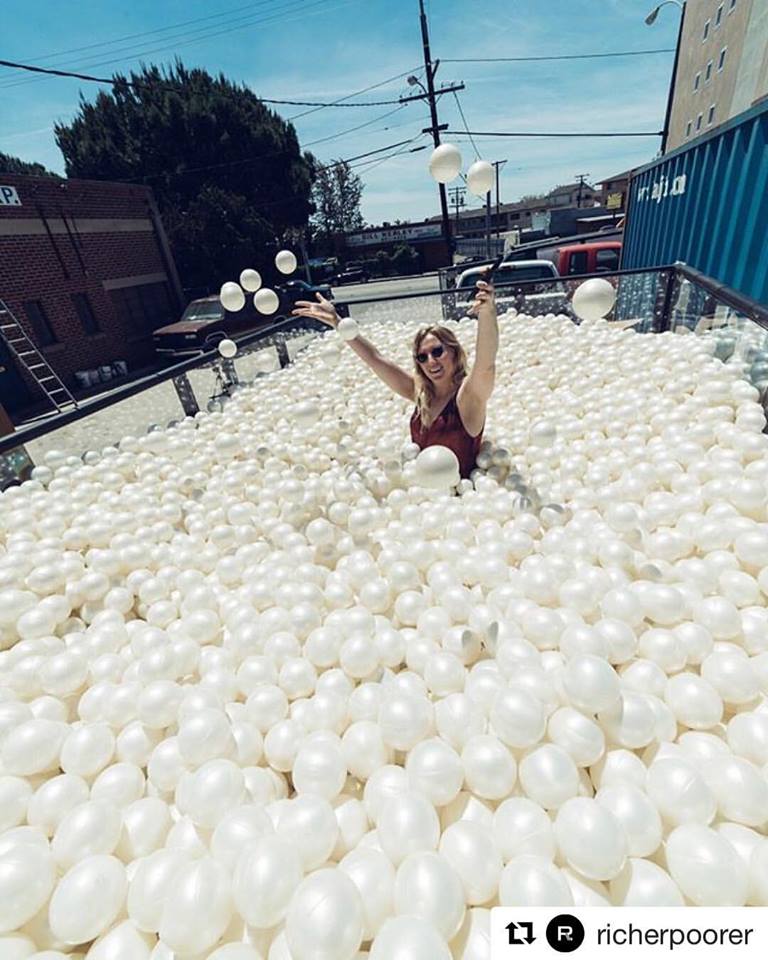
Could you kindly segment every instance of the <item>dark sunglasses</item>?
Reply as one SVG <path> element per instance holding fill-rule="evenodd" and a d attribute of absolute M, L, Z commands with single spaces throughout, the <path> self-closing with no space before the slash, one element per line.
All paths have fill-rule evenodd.
<path fill-rule="evenodd" d="M 429 358 L 437 359 L 443 355 L 445 351 L 445 347 L 441 344 L 426 352 L 421 352 L 415 355 L 415 358 L 419 364 L 425 364 Z"/>

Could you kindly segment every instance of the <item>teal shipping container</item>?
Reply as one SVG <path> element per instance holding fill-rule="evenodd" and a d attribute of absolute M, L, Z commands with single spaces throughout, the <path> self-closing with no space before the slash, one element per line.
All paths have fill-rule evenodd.
<path fill-rule="evenodd" d="M 635 171 L 632 177 L 622 256 L 622 268 L 652 267 L 682 261 L 761 303 L 768 303 L 768 102 L 764 101 L 696 140 Z"/>

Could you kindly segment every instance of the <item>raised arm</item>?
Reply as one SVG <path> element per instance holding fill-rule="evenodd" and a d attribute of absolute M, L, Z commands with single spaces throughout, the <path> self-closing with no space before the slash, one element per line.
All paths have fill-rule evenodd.
<path fill-rule="evenodd" d="M 483 281 L 478 281 L 476 298 L 470 312 L 477 314 L 477 336 L 475 358 L 472 368 L 460 387 L 457 397 L 457 402 L 463 424 L 471 435 L 476 436 L 483 428 L 485 420 L 487 402 L 491 395 L 495 384 L 496 360 L 499 338 L 496 306 L 493 287 Z"/>
<path fill-rule="evenodd" d="M 355 339 L 346 342 L 351 348 L 392 391 L 409 400 L 415 400 L 415 384 L 412 376 L 390 360 L 386 359 L 372 343 L 359 334 Z M 292 315 L 313 318 L 327 324 L 335 329 L 340 319 L 333 304 L 317 293 L 317 304 L 309 301 L 298 301 Z"/>

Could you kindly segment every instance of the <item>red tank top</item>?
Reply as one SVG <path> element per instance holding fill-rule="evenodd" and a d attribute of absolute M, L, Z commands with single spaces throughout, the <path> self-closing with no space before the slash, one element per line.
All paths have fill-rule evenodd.
<path fill-rule="evenodd" d="M 410 423 L 411 440 L 423 449 L 433 445 L 440 445 L 450 448 L 455 454 L 459 462 L 461 478 L 467 478 L 476 465 L 476 457 L 481 444 L 483 431 L 475 437 L 470 436 L 461 420 L 455 393 L 429 428 L 423 428 L 417 409 L 413 413 Z"/>

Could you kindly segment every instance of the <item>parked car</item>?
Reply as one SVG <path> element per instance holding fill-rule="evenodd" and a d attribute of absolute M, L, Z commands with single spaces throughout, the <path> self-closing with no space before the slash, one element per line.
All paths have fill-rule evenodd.
<path fill-rule="evenodd" d="M 297 278 L 275 288 L 280 300 L 278 310 L 272 315 L 261 314 L 253 307 L 253 296 L 247 295 L 245 307 L 236 312 L 225 310 L 218 296 L 211 296 L 194 300 L 189 303 L 180 320 L 155 330 L 153 336 L 155 351 L 164 357 L 181 359 L 213 348 L 224 338 L 235 339 L 289 317 L 297 300 L 314 300 L 317 291 L 328 299 L 333 299 L 332 289 L 327 284 L 313 285 Z"/>
<path fill-rule="evenodd" d="M 555 265 L 549 261 L 541 260 L 529 260 L 503 263 L 497 269 L 494 278 L 494 283 L 497 290 L 496 296 L 499 313 L 517 305 L 518 297 L 513 290 L 504 290 L 505 286 L 518 284 L 527 281 L 549 282 L 546 290 L 539 292 L 533 287 L 525 290 L 525 311 L 536 313 L 556 312 L 562 309 L 567 301 L 567 293 L 562 283 L 552 283 L 559 275 Z M 482 279 L 488 264 L 467 269 L 457 277 L 457 299 L 454 305 L 453 314 L 455 318 L 465 316 L 474 299 L 473 293 L 478 280 Z"/>
<path fill-rule="evenodd" d="M 337 274 L 333 281 L 334 285 L 341 285 L 349 283 L 366 283 L 369 279 L 369 275 L 367 270 L 364 265 L 358 262 L 353 262 L 346 265 L 344 270 Z"/>

